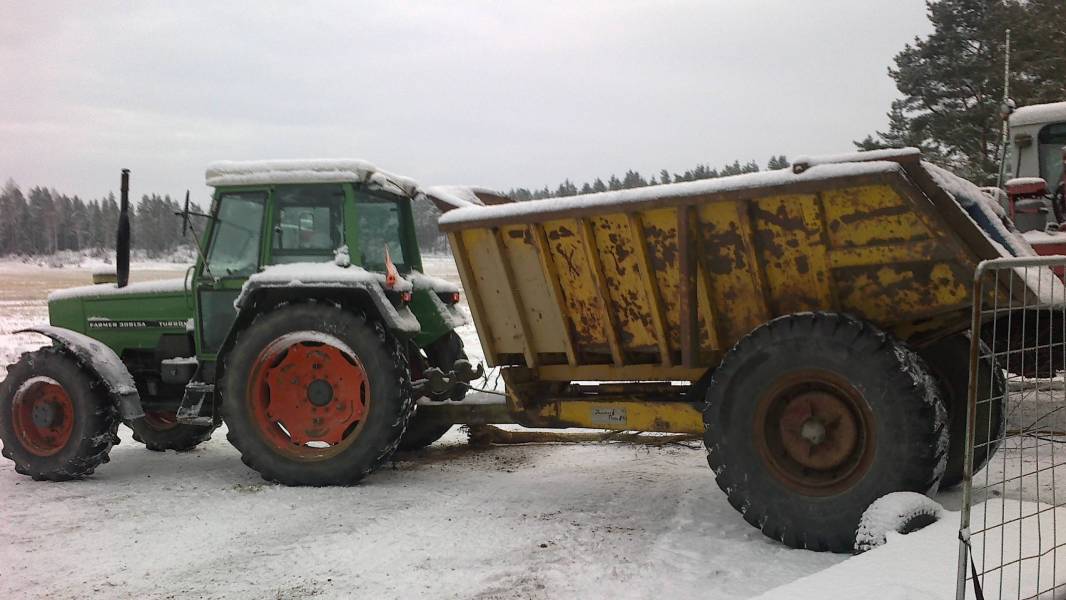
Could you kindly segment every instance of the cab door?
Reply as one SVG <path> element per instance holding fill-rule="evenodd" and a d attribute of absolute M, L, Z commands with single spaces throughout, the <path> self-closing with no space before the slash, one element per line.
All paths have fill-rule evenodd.
<path fill-rule="evenodd" d="M 258 271 L 264 252 L 264 233 L 270 189 L 265 188 L 218 192 L 215 200 L 216 206 L 206 238 L 208 242 L 205 260 L 195 271 L 194 285 L 197 321 L 197 342 L 198 357 L 213 360 L 237 316 L 233 304 L 248 277 Z"/>

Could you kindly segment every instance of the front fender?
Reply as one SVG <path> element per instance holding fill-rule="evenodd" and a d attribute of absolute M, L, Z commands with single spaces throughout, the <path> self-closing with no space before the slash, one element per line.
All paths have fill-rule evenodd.
<path fill-rule="evenodd" d="M 144 417 L 141 401 L 132 376 L 117 354 L 108 346 L 86 335 L 64 328 L 52 326 L 38 326 L 18 330 L 13 333 L 37 333 L 50 338 L 56 344 L 68 351 L 83 367 L 92 371 L 106 386 L 111 400 L 115 404 L 124 420 L 130 420 Z"/>

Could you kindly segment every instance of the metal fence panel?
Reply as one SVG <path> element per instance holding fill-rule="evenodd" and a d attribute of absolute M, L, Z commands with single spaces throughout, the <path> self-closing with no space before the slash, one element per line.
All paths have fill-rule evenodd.
<path fill-rule="evenodd" d="M 1062 376 L 1066 362 L 1066 290 L 1051 270 L 1066 267 L 1066 257 L 1026 258 L 987 260 L 978 267 L 975 278 L 967 423 L 967 449 L 960 534 L 957 599 L 976 597 L 975 580 L 986 599 L 1016 600 L 1066 598 L 1066 419 L 1066 382 Z"/>

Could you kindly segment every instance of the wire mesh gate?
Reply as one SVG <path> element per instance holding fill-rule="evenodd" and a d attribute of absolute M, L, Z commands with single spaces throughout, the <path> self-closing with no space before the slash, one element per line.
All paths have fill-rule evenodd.
<path fill-rule="evenodd" d="M 956 599 L 976 598 L 1016 600 L 1066 598 L 1066 486 L 1066 383 L 1062 377 L 1066 361 L 1066 289 L 1052 271 L 1066 266 L 1066 257 L 1028 257 L 997 259 L 981 263 L 975 273 L 972 331 L 971 346 L 967 420 L 967 442 Z"/>

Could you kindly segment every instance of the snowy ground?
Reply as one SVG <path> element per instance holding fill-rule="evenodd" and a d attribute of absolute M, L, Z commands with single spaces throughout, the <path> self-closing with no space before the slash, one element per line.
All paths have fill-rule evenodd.
<path fill-rule="evenodd" d="M 194 452 L 158 454 L 144 450 L 122 429 L 122 443 L 112 451 L 111 460 L 86 481 L 57 484 L 35 482 L 15 474 L 9 461 L 0 461 L 0 598 L 187 598 L 389 598 L 393 597 L 506 598 L 749 598 L 789 583 L 772 597 L 800 597 L 787 590 L 806 592 L 876 567 L 877 557 L 892 551 L 925 562 L 920 543 L 908 552 L 897 540 L 860 558 L 793 550 L 768 540 L 742 520 L 715 485 L 701 447 L 609 444 L 511 446 L 472 450 L 458 428 L 425 452 L 401 457 L 357 487 L 323 489 L 287 488 L 264 483 L 225 441 L 224 430 Z M 50 288 L 84 284 L 92 267 L 57 269 L 0 262 L 0 366 L 41 342 L 9 333 L 20 326 L 47 320 L 44 297 Z M 953 587 L 956 515 L 950 515 L 934 545 L 944 548 L 931 590 Z M 155 264 L 133 275 L 134 280 L 180 276 L 181 268 Z M 428 273 L 457 280 L 450 258 L 427 260 Z M 481 353 L 472 325 L 461 331 L 472 356 Z M 937 498 L 950 510 L 957 510 L 961 499 L 956 491 Z"/>

